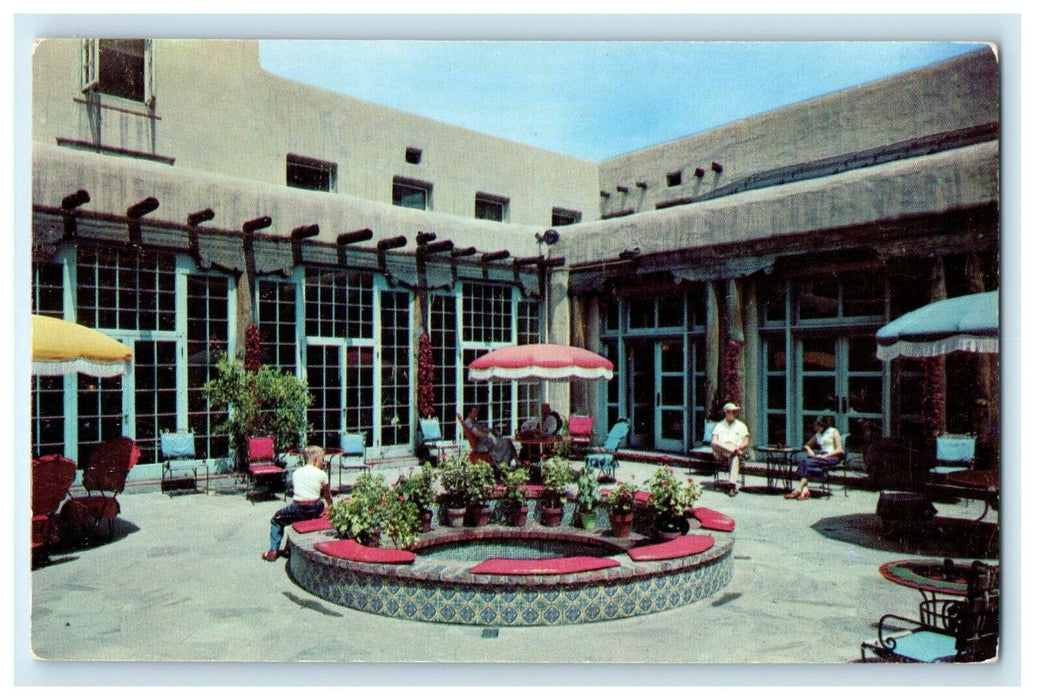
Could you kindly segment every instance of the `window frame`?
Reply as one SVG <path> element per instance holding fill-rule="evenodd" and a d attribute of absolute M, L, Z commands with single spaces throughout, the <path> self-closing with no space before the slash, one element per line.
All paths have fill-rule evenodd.
<path fill-rule="evenodd" d="M 293 188 L 311 191 L 336 193 L 337 189 L 338 163 L 292 153 L 287 153 L 285 161 L 286 177 L 286 186 Z M 291 168 L 299 168 L 311 172 L 322 173 L 326 179 L 326 187 L 311 187 L 292 182 L 290 172 Z"/>
<path fill-rule="evenodd" d="M 411 178 L 399 176 L 395 176 L 392 181 L 392 196 L 391 201 L 392 205 L 419 210 L 426 211 L 431 210 L 432 206 L 433 184 L 428 182 Z M 414 193 L 422 192 L 424 195 L 424 207 L 419 207 L 402 203 L 402 197 L 396 195 L 399 188 L 404 189 L 411 189 Z"/>
<path fill-rule="evenodd" d="M 500 222 L 507 222 L 509 214 L 509 198 L 483 192 L 476 192 L 474 200 L 474 215 L 475 219 Z M 499 218 L 481 215 L 481 211 L 483 207 L 491 208 L 498 207 L 499 211 Z"/>
<path fill-rule="evenodd" d="M 141 100 L 126 96 L 105 91 L 101 78 L 100 56 L 103 42 L 114 41 L 116 39 L 87 38 L 81 41 L 81 93 L 103 96 L 107 99 L 124 100 L 128 102 L 146 105 L 151 110 L 155 110 L 156 90 L 154 48 L 154 41 L 150 39 L 140 39 L 143 43 L 143 95 Z"/>

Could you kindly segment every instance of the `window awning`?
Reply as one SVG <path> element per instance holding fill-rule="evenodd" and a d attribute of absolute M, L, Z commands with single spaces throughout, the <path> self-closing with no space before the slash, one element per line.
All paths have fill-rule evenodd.
<path fill-rule="evenodd" d="M 745 278 L 759 272 L 772 273 L 777 255 L 770 254 L 729 258 L 704 258 L 684 267 L 671 266 L 669 260 L 641 260 L 635 265 L 613 265 L 605 269 L 586 271 L 571 271 L 569 275 L 568 294 L 576 296 L 595 294 L 605 291 L 609 283 L 631 287 L 640 286 L 640 279 L 654 277 L 657 284 L 661 285 L 664 274 L 676 284 Z"/>

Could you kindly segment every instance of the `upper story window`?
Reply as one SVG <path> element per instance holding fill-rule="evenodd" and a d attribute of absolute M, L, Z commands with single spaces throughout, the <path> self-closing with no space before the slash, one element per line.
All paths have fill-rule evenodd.
<path fill-rule="evenodd" d="M 312 190 L 331 192 L 335 191 L 337 170 L 337 164 L 299 155 L 288 154 L 286 158 L 286 184 L 291 187 Z"/>
<path fill-rule="evenodd" d="M 581 212 L 556 207 L 552 209 L 551 226 L 564 226 L 581 222 L 582 218 Z"/>
<path fill-rule="evenodd" d="M 475 197 L 475 218 L 479 219 L 497 221 L 506 221 L 509 200 L 506 198 L 488 194 L 478 193 Z"/>
<path fill-rule="evenodd" d="M 407 178 L 394 177 L 392 192 L 392 203 L 397 206 L 425 210 L 430 208 L 432 184 Z"/>
<path fill-rule="evenodd" d="M 82 90 L 144 103 L 154 107 L 153 41 L 148 39 L 84 39 L 82 46 Z"/>

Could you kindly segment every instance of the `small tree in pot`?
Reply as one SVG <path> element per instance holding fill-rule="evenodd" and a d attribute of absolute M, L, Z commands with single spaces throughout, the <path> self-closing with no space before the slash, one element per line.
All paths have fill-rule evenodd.
<path fill-rule="evenodd" d="M 558 526 L 562 519 L 567 484 L 572 481 L 572 471 L 567 460 L 561 457 L 553 456 L 544 461 L 542 466 L 543 488 L 541 499 L 541 521 L 545 526 Z"/>

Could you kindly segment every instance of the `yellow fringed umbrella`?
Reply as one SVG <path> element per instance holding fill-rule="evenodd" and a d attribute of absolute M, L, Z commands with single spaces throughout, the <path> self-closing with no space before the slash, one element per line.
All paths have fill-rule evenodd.
<path fill-rule="evenodd" d="M 96 330 L 63 320 L 44 316 L 32 315 L 32 374 L 37 375 L 59 375 L 76 372 L 102 377 L 110 377 L 125 374 L 129 369 L 133 354 L 130 348 Z"/>

